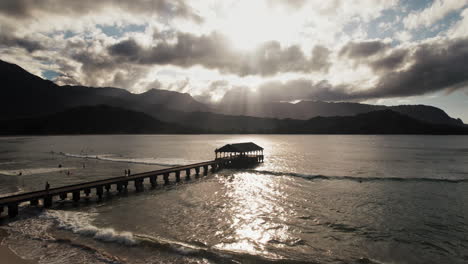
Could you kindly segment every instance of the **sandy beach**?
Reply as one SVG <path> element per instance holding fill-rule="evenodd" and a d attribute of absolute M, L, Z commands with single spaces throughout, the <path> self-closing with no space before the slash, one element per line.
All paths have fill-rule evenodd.
<path fill-rule="evenodd" d="M 8 246 L 3 244 L 3 242 L 4 238 L 8 236 L 8 233 L 4 230 L 0 228 L 0 262 L 2 263 L 15 264 L 33 264 L 38 262 L 34 260 L 27 260 L 23 259 L 16 255 L 13 251 L 8 248 Z"/>

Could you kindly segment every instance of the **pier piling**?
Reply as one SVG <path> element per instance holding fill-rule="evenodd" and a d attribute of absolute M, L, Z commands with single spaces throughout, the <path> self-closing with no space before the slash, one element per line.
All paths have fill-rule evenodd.
<path fill-rule="evenodd" d="M 103 186 L 100 186 L 96 187 L 96 193 L 98 197 L 99 200 L 102 200 L 103 192 Z"/>
<path fill-rule="evenodd" d="M 9 204 L 8 207 L 8 216 L 12 218 L 17 216 L 18 214 L 18 204 L 16 203 L 14 204 Z"/>
<path fill-rule="evenodd" d="M 180 171 L 177 171 L 175 172 L 176 182 L 180 182 Z"/>
<path fill-rule="evenodd" d="M 43 202 L 43 206 L 46 208 L 48 208 L 52 206 L 52 196 L 50 195 L 48 195 L 44 197 Z"/>
<path fill-rule="evenodd" d="M 152 175 L 151 177 L 150 175 L 150 181 L 152 188 L 155 188 L 157 185 L 157 177 L 156 175 Z"/>
<path fill-rule="evenodd" d="M 143 183 L 144 179 L 140 178 L 142 179 L 136 179 L 135 182 L 137 189 L 136 187 L 137 192 L 142 192 L 144 190 L 144 186 Z"/>
<path fill-rule="evenodd" d="M 37 206 L 39 202 L 39 200 L 37 199 L 31 199 L 30 201 L 30 205 L 33 206 Z"/>
<path fill-rule="evenodd" d="M 80 191 L 74 191 L 72 194 L 73 198 L 72 196 L 74 202 L 78 202 L 80 199 Z"/>
<path fill-rule="evenodd" d="M 191 169 L 186 169 L 186 180 L 189 180 L 190 178 L 191 173 Z"/>
<path fill-rule="evenodd" d="M 170 184 L 169 183 L 169 173 L 164 173 L 163 176 L 165 186 L 166 185 Z"/>

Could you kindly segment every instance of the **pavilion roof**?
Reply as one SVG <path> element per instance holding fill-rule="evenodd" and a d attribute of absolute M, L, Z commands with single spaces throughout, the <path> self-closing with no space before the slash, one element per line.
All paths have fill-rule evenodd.
<path fill-rule="evenodd" d="M 220 148 L 215 150 L 215 152 L 242 152 L 259 151 L 264 149 L 252 142 L 248 142 L 246 143 L 228 144 Z"/>

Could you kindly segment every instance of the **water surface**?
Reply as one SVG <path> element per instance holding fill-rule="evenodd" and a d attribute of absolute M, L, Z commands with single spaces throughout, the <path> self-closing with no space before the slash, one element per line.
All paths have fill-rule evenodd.
<path fill-rule="evenodd" d="M 136 194 L 130 189 L 128 195 L 112 194 L 99 204 L 92 198 L 75 207 L 68 201 L 56 203 L 52 209 L 41 211 L 24 205 L 18 221 L 3 221 L 3 226 L 11 235 L 4 241 L 16 252 L 26 258 L 40 257 L 41 263 L 259 263 L 263 262 L 294 263 L 310 262 L 325 263 L 466 263 L 468 259 L 468 137 L 428 136 L 250 135 L 160 135 L 127 136 L 76 136 L 0 138 L 0 195 L 42 189 L 46 181 L 55 187 L 97 179 L 123 175 L 125 169 L 140 172 L 213 159 L 214 149 L 228 143 L 251 141 L 265 147 L 265 163 L 251 170 L 226 170 L 173 185 L 150 190 L 148 182 L 145 192 Z"/>

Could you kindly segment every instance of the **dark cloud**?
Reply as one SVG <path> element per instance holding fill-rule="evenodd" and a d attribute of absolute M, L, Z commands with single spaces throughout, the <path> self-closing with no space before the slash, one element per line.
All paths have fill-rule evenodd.
<path fill-rule="evenodd" d="M 370 63 L 370 66 L 376 71 L 384 71 L 395 70 L 397 69 L 404 64 L 405 60 L 408 58 L 409 52 L 408 50 L 402 49 L 399 49 L 392 51 L 389 55 L 375 60 Z"/>
<path fill-rule="evenodd" d="M 458 89 L 468 85 L 468 38 L 441 41 L 419 45 L 413 52 L 411 58 L 413 62 L 411 66 L 404 70 L 391 72 L 382 76 L 374 89 L 362 94 L 362 96 L 378 98 L 385 97 L 394 97 L 420 95 L 446 89 Z"/>
<path fill-rule="evenodd" d="M 97 39 L 92 43 L 84 44 L 75 40 L 68 43 L 67 47 L 73 47 L 66 52 L 71 61 L 75 61 L 74 66 L 78 62 L 80 66 L 77 67 L 71 66 L 70 61 L 66 60 L 56 62 L 66 75 L 59 77 L 59 79 L 63 84 L 68 80 L 73 80 L 72 84 L 78 82 L 83 85 L 96 86 L 109 86 L 130 89 L 142 78 L 148 73 L 148 67 L 139 65 L 134 65 L 116 60 L 107 54 L 107 52 L 101 52 L 102 43 Z M 125 42 L 121 46 L 116 46 L 116 51 L 125 53 L 128 46 Z"/>
<path fill-rule="evenodd" d="M 163 65 L 170 64 L 185 67 L 200 65 L 210 69 L 215 69 L 225 73 L 233 73 L 241 76 L 250 75 L 260 75 L 267 76 L 276 74 L 282 72 L 302 72 L 307 73 L 313 71 L 327 71 L 330 65 L 329 58 L 330 51 L 326 48 L 322 46 L 317 46 L 312 50 L 311 59 L 307 58 L 300 48 L 296 45 L 288 47 L 282 47 L 279 42 L 275 41 L 267 42 L 250 52 L 240 52 L 232 48 L 227 38 L 217 33 L 213 33 L 209 35 L 196 36 L 188 33 L 177 33 L 175 43 L 163 40 L 159 40 L 157 45 L 149 48 L 144 48 L 137 44 L 135 40 L 129 39 L 108 47 L 109 54 L 120 60 L 138 64 L 154 64 Z"/>
<path fill-rule="evenodd" d="M 155 13 L 162 16 L 179 17 L 191 19 L 198 22 L 202 21 L 201 17 L 197 15 L 191 7 L 181 0 L 135 0 L 131 1 L 111 0 L 101 0 L 97 1 L 93 0 L 59 0 L 2 0 L 0 3 L 0 14 L 16 18 L 34 18 L 37 12 L 55 15 L 80 15 L 87 14 L 111 8 L 119 8 L 127 12 L 142 14 L 151 14 Z"/>
<path fill-rule="evenodd" d="M 340 50 L 339 55 L 342 56 L 346 56 L 350 58 L 356 58 L 356 59 L 368 57 L 376 54 L 380 52 L 384 51 L 389 48 L 389 45 L 381 41 L 365 41 L 363 42 L 351 42 L 346 45 Z"/>
<path fill-rule="evenodd" d="M 210 83 L 207 88 L 202 91 L 203 92 L 194 96 L 195 99 L 200 102 L 209 104 L 214 102 L 213 101 L 214 99 L 219 100 L 219 96 L 223 94 L 228 90 L 231 85 L 230 84 L 227 80 L 215 80 Z"/>
<path fill-rule="evenodd" d="M 139 54 L 141 50 L 140 46 L 133 39 L 129 39 L 118 43 L 109 47 L 109 50 L 110 54 L 120 56 L 124 56 L 129 57 L 134 56 L 138 57 Z"/>
<path fill-rule="evenodd" d="M 10 35 L 6 33 L 0 33 L 0 46 L 13 47 L 18 47 L 23 48 L 29 52 L 33 52 L 39 50 L 44 49 L 40 42 L 33 40 L 29 40 L 31 39 L 17 37 L 13 35 Z"/>
<path fill-rule="evenodd" d="M 335 101 L 348 100 L 353 99 L 353 95 L 347 92 L 347 86 L 333 86 L 325 80 L 315 82 L 304 79 L 298 79 L 285 82 L 273 81 L 262 84 L 253 91 L 249 88 L 245 87 L 235 87 L 226 92 L 222 100 L 225 104 L 237 104 L 241 102 L 245 102 L 252 101 L 253 103 L 266 102 L 295 101 L 293 100 L 312 100 Z"/>
<path fill-rule="evenodd" d="M 114 74 L 112 82 L 112 87 L 127 88 L 132 87 L 134 83 L 135 83 L 146 75 L 147 71 L 142 70 L 134 67 L 128 68 L 123 67 L 122 69 L 118 69 Z M 153 81 L 152 85 L 156 85 L 158 83 L 154 82 Z M 159 86 L 155 87 L 151 87 L 154 88 L 159 88 Z"/>
<path fill-rule="evenodd" d="M 409 50 L 397 49 L 382 59 L 371 63 L 378 69 L 386 68 L 387 72 L 382 75 L 375 86 L 367 90 L 351 85 L 344 85 L 334 86 L 326 81 L 314 82 L 305 79 L 293 80 L 286 82 L 270 82 L 260 85 L 254 93 L 251 88 L 233 88 L 225 94 L 223 101 L 229 103 L 246 101 L 282 101 L 305 100 L 344 101 L 360 101 L 379 98 L 402 97 L 421 95 L 438 91 L 450 91 L 468 88 L 468 38 L 451 40 L 441 40 L 437 42 L 422 44 Z M 402 70 L 390 70 L 400 67 L 404 60 L 411 64 Z"/>
<path fill-rule="evenodd" d="M 329 67 L 331 66 L 331 62 L 329 60 L 329 56 L 331 52 L 329 49 L 323 46 L 319 45 L 318 45 L 316 46 L 315 46 L 312 52 L 312 59 L 311 64 L 314 70 L 321 70 L 328 71 Z"/>

